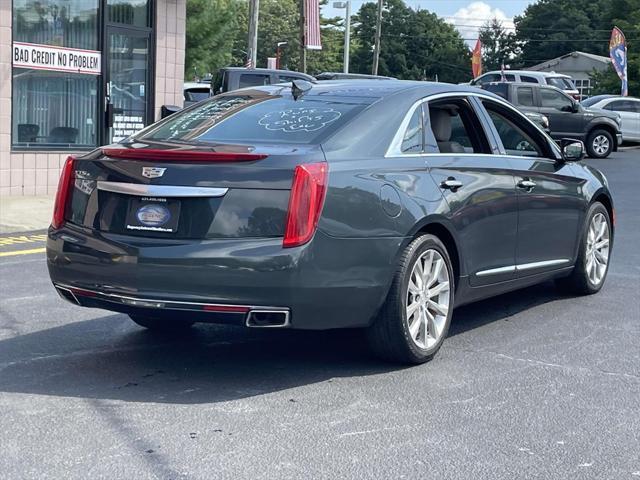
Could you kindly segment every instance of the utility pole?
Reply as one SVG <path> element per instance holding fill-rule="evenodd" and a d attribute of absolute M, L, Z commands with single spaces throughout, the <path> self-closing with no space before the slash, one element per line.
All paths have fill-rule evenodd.
<path fill-rule="evenodd" d="M 259 0 L 250 0 L 249 21 L 249 28 L 247 61 L 249 68 L 256 68 L 257 58 L 258 29 L 259 11 Z"/>
<path fill-rule="evenodd" d="M 346 3 L 345 33 L 343 69 L 344 73 L 349 73 L 349 65 L 350 43 L 350 28 L 351 6 L 351 1 L 347 0 Z"/>
<path fill-rule="evenodd" d="M 306 73 L 307 69 L 306 46 L 305 48 L 306 34 L 306 28 L 305 5 L 305 0 L 300 0 L 300 65 L 302 73 Z"/>
<path fill-rule="evenodd" d="M 382 16 L 383 0 L 378 0 L 376 27 L 373 64 L 372 71 L 373 76 L 378 74 L 378 69 L 380 50 L 381 31 L 382 25 Z"/>

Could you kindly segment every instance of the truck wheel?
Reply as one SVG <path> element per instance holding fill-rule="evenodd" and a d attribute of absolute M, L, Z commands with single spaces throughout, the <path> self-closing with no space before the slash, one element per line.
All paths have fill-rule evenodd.
<path fill-rule="evenodd" d="M 415 364 L 423 363 L 431 359 L 438 351 L 446 337 L 452 316 L 454 295 L 454 278 L 451 260 L 444 244 L 435 236 L 427 234 L 415 239 L 404 251 L 397 266 L 389 293 L 374 322 L 367 330 L 367 336 L 372 350 L 381 357 L 396 362 Z"/>
<path fill-rule="evenodd" d="M 591 132 L 587 139 L 587 151 L 589 156 L 595 158 L 607 158 L 613 150 L 614 142 L 612 135 L 608 131 L 599 129 Z"/>

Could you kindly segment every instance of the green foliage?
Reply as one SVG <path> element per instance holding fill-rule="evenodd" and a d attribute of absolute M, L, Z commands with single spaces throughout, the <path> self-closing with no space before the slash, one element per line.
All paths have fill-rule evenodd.
<path fill-rule="evenodd" d="M 457 82 L 467 80 L 471 77 L 470 51 L 455 28 L 433 14 L 425 10 L 414 10 L 406 6 L 402 0 L 385 0 L 382 22 L 382 36 L 378 74 L 393 76 L 404 79 L 433 79 L 437 76 L 440 81 Z M 377 7 L 377 3 L 364 3 L 355 17 L 354 35 L 359 46 L 353 57 L 352 72 L 371 73 Z"/>
<path fill-rule="evenodd" d="M 240 3 L 236 0 L 188 0 L 186 14 L 186 30 L 185 79 L 190 79 L 196 76 L 201 77 L 229 64 L 232 58 L 232 48 L 234 35 L 239 27 L 237 11 Z"/>
<path fill-rule="evenodd" d="M 479 30 L 479 36 L 482 46 L 483 71 L 499 70 L 503 63 L 512 67 L 514 63 L 517 63 L 517 55 L 519 52 L 515 37 L 515 33 L 506 31 L 501 21 L 495 18 L 486 22 Z"/>
<path fill-rule="evenodd" d="M 640 95 L 640 2 L 636 0 L 542 0 L 527 7 L 522 16 L 515 18 L 516 39 L 523 46 L 519 61 L 526 67 L 575 51 L 582 51 L 608 57 L 608 45 L 611 29 L 615 26 L 621 27 L 626 36 L 629 55 L 628 71 L 630 95 Z M 592 79 L 597 83 L 593 93 L 620 93 L 620 81 L 612 68 L 605 72 L 594 72 Z"/>

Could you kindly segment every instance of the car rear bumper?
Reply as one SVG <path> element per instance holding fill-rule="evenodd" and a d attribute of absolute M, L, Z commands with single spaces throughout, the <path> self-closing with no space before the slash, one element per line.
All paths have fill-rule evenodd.
<path fill-rule="evenodd" d="M 253 310 L 287 312 L 285 326 L 304 329 L 322 329 L 366 326 L 382 303 L 388 290 L 397 253 L 404 238 L 337 239 L 318 231 L 310 243 L 301 247 L 284 249 L 280 238 L 266 239 L 249 239 L 170 241 L 100 233 L 72 225 L 67 225 L 60 229 L 49 231 L 47 246 L 47 262 L 51 279 L 63 298 L 83 306 L 101 308 L 124 313 L 246 325 L 249 314 Z"/>

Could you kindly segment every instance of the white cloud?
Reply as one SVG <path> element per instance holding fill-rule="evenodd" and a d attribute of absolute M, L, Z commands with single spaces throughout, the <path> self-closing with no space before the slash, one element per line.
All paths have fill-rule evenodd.
<path fill-rule="evenodd" d="M 448 17 L 444 17 L 447 22 L 455 26 L 470 47 L 473 48 L 480 28 L 486 21 L 496 18 L 502 22 L 503 26 L 509 31 L 513 31 L 514 26 L 513 19 L 506 16 L 504 12 L 497 8 L 493 8 L 488 4 L 482 1 L 476 1 L 471 3 L 466 7 L 461 8 L 452 16 Z"/>

